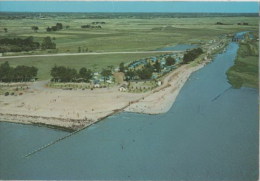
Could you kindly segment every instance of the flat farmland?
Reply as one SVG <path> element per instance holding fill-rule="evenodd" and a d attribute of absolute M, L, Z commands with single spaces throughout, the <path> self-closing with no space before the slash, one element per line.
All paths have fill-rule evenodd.
<path fill-rule="evenodd" d="M 29 52 L 23 52 L 11 53 L 11 55 L 36 54 L 65 53 L 73 53 L 84 52 L 124 52 L 147 51 L 155 50 L 159 48 L 181 44 L 203 44 L 224 34 L 232 34 L 242 31 L 258 31 L 258 17 L 223 17 L 173 18 L 160 18 L 156 16 L 149 18 L 127 18 L 123 17 L 113 18 L 91 19 L 84 16 L 84 14 L 80 15 L 72 14 L 63 15 L 55 14 L 44 15 L 44 17 L 39 14 L 25 18 L 12 18 L 14 19 L 2 18 L 0 21 L 0 39 L 5 38 L 26 38 L 33 35 L 35 41 L 42 42 L 43 38 L 49 36 L 56 45 L 56 50 L 37 50 Z M 35 66 L 39 69 L 38 76 L 40 80 L 45 80 L 50 78 L 50 70 L 55 65 L 62 65 L 78 69 L 82 67 L 90 68 L 94 71 L 99 71 L 103 68 L 110 66 L 116 67 L 122 62 L 128 62 L 147 57 L 162 54 L 160 53 L 139 54 L 122 54 L 100 55 L 57 56 L 12 58 L 1 58 L 0 62 L 9 61 L 10 65 L 14 66 L 21 65 Z M 55 23 L 62 23 L 63 29 L 59 31 L 46 32 L 46 28 L 57 25 Z M 92 22 L 105 22 L 105 24 L 95 24 L 103 27 L 101 29 L 93 28 L 81 28 L 82 25 L 93 25 Z M 38 26 L 39 30 L 35 33 L 31 27 Z M 241 22 L 246 22 L 250 25 L 236 25 Z M 217 21 L 225 25 L 216 25 Z M 7 32 L 3 31 L 5 27 L 9 30 Z"/>
<path fill-rule="evenodd" d="M 56 44 L 59 53 L 66 52 L 78 52 L 78 48 L 88 49 L 88 51 L 98 52 L 107 51 L 105 52 L 116 51 L 133 51 L 152 50 L 172 45 L 183 44 L 196 44 L 213 39 L 223 34 L 232 33 L 249 29 L 254 30 L 258 30 L 258 17 L 214 17 L 192 18 L 162 18 L 140 19 L 129 19 L 125 18 L 117 19 L 78 19 L 72 15 L 71 16 L 59 17 L 50 17 L 43 19 L 36 17 L 32 19 L 2 20 L 0 22 L 1 26 L 0 29 L 1 31 L 0 38 L 9 37 L 20 37 L 24 38 L 30 36 L 34 36 L 35 40 L 40 41 L 46 36 L 50 36 Z M 56 23 L 62 23 L 64 27 L 69 26 L 69 28 L 53 32 L 46 32 L 46 28 L 56 25 Z M 90 24 L 93 22 L 105 22 L 105 24 L 101 24 L 102 28 L 100 29 L 84 29 L 80 26 Z M 249 23 L 249 26 L 241 26 L 236 24 L 240 22 L 245 22 Z M 38 26 L 39 28 L 38 32 L 34 32 L 31 28 L 33 26 Z M 216 25 L 216 22 L 221 22 L 227 25 Z M 8 33 L 4 33 L 4 28 L 8 29 Z"/>

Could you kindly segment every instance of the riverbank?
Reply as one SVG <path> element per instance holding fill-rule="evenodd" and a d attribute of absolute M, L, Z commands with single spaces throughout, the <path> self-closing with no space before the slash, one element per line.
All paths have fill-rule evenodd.
<path fill-rule="evenodd" d="M 259 86 L 259 80 L 258 82 L 259 77 L 258 70 L 259 58 L 259 54 L 258 50 L 259 50 L 258 36 L 256 33 L 253 39 L 248 38 L 253 34 L 246 34 L 245 36 L 245 40 L 239 44 L 240 46 L 235 60 L 235 64 L 231 67 L 229 69 L 226 74 L 229 82 L 234 88 L 247 87 L 258 88 Z"/>
<path fill-rule="evenodd" d="M 28 93 L 20 96 L 1 96 L 0 107 L 0 121 L 28 124 L 40 125 L 58 128 L 62 128 L 66 130 L 78 130 L 93 124 L 109 116 L 122 111 L 152 114 L 166 113 L 170 109 L 182 87 L 188 79 L 191 73 L 201 68 L 205 65 L 205 61 L 203 63 L 193 66 L 189 64 L 183 65 L 166 75 L 161 86 L 151 91 L 144 93 L 130 93 L 118 91 L 118 87 L 107 88 L 91 90 L 62 90 L 45 87 L 39 82 L 32 83 L 29 87 Z"/>
<path fill-rule="evenodd" d="M 163 85 L 160 87 L 156 89 L 150 94 L 143 99 L 139 101 L 128 106 L 124 111 L 131 112 L 150 114 L 158 114 L 165 113 L 171 108 L 175 101 L 181 89 L 192 73 L 198 70 L 203 67 L 206 63 L 206 62 L 201 63 L 195 66 L 191 66 L 190 64 L 184 65 L 180 67 L 176 70 L 170 73 L 163 81 Z"/>

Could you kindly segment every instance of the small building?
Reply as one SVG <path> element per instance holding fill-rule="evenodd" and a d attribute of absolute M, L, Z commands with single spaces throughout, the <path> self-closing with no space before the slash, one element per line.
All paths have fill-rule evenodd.
<path fill-rule="evenodd" d="M 120 87 L 119 90 L 121 92 L 126 92 L 127 90 L 128 89 L 124 87 Z"/>
<path fill-rule="evenodd" d="M 127 84 L 122 84 L 119 88 L 118 90 L 121 92 L 126 92 L 127 90 Z"/>
<path fill-rule="evenodd" d="M 162 84 L 162 81 L 158 81 L 157 84 L 159 86 L 163 85 Z"/>
<path fill-rule="evenodd" d="M 112 84 L 112 80 L 107 80 L 106 82 L 110 84 Z"/>
<path fill-rule="evenodd" d="M 100 88 L 100 84 L 94 84 L 94 88 Z"/>

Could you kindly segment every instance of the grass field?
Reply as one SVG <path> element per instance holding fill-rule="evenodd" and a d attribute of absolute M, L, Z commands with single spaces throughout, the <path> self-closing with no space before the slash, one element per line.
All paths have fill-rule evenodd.
<path fill-rule="evenodd" d="M 248 41 L 244 43 L 240 43 L 240 47 L 239 49 L 237 58 L 236 58 L 234 66 L 233 66 L 229 69 L 227 73 L 228 79 L 232 86 L 236 88 L 240 88 L 241 86 L 248 87 L 258 88 L 259 80 L 259 72 L 258 68 L 259 64 L 259 56 L 258 49 L 259 45 L 258 42 L 254 41 Z"/>
<path fill-rule="evenodd" d="M 154 50 L 158 48 L 180 44 L 202 44 L 218 37 L 224 34 L 233 33 L 241 31 L 258 31 L 258 17 L 212 17 L 190 18 L 164 18 L 156 17 L 143 19 L 139 18 L 126 18 L 102 19 L 89 19 L 82 16 L 70 14 L 61 16 L 57 15 L 45 15 L 44 20 L 36 14 L 36 16 L 22 19 L 0 19 L 0 38 L 11 38 L 18 37 L 25 38 L 29 36 L 34 36 L 35 40 L 41 42 L 44 37 L 50 36 L 56 44 L 57 49 L 53 51 L 38 51 L 30 52 L 30 54 L 66 53 L 77 53 L 79 48 L 94 52 L 141 51 Z M 56 57 L 37 57 L 10 59 L 1 59 L 1 62 L 8 60 L 12 66 L 21 65 L 31 65 L 36 66 L 39 70 L 39 79 L 50 79 L 49 73 L 51 68 L 55 65 L 62 65 L 79 69 L 81 67 L 91 68 L 95 71 L 111 65 L 116 66 L 121 62 L 127 62 L 136 60 L 140 58 L 148 57 L 155 54 L 120 54 L 116 55 L 88 55 Z M 92 24 L 90 23 L 100 21 L 107 23 L 101 25 L 103 29 L 82 29 L 80 25 Z M 70 26 L 69 28 L 54 32 L 46 32 L 47 27 L 56 25 L 56 23 L 62 23 L 63 27 Z M 33 26 L 39 26 L 39 31 L 35 32 L 30 28 Z M 238 22 L 248 22 L 248 26 L 237 25 Z M 221 22 L 229 25 L 216 25 L 216 22 Z M 8 29 L 7 33 L 4 32 L 4 28 Z M 18 52 L 16 55 L 23 54 Z"/>
<path fill-rule="evenodd" d="M 46 19 L 36 18 L 30 19 L 0 20 L 0 29 L 1 31 L 0 38 L 9 37 L 23 37 L 34 36 L 36 40 L 41 41 L 44 37 L 49 36 L 56 39 L 53 41 L 57 44 L 58 52 L 78 52 L 78 47 L 85 48 L 94 52 L 111 51 L 127 51 L 148 50 L 152 50 L 170 45 L 196 43 L 196 44 L 213 39 L 222 34 L 231 33 L 247 30 L 258 30 L 258 17 L 214 17 L 192 18 L 164 18 L 138 19 L 81 19 L 72 15 L 67 17 L 46 17 Z M 59 22 L 66 26 L 70 26 L 70 28 L 54 32 L 46 32 L 46 27 L 54 25 Z M 81 25 L 91 24 L 94 21 L 102 21 L 107 23 L 102 25 L 102 29 L 82 29 Z M 239 22 L 248 22 L 250 26 L 241 26 L 236 24 Z M 39 26 L 39 30 L 36 34 L 31 28 L 31 26 Z M 215 25 L 216 22 L 222 22 L 230 25 Z M 4 33 L 4 28 L 8 29 L 8 33 Z"/>
<path fill-rule="evenodd" d="M 158 53 L 146 54 L 122 54 L 100 55 L 89 55 L 67 56 L 62 56 L 40 57 L 36 57 L 18 58 L 0 59 L 0 63 L 4 63 L 2 62 L 7 61 L 9 62 L 11 66 L 23 65 L 32 66 L 38 67 L 38 78 L 41 80 L 51 79 L 50 72 L 51 68 L 55 66 L 55 65 L 62 66 L 66 66 L 71 68 L 75 68 L 78 70 L 83 67 L 85 67 L 94 71 L 99 71 L 108 66 L 111 66 L 118 67 L 121 62 L 125 62 L 124 63 L 128 62 L 155 55 L 158 55 Z"/>

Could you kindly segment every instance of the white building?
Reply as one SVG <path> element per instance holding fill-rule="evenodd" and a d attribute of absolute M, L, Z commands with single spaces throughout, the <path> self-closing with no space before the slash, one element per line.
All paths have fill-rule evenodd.
<path fill-rule="evenodd" d="M 124 87 L 120 87 L 119 90 L 121 92 L 126 92 L 127 90 L 128 89 Z"/>

